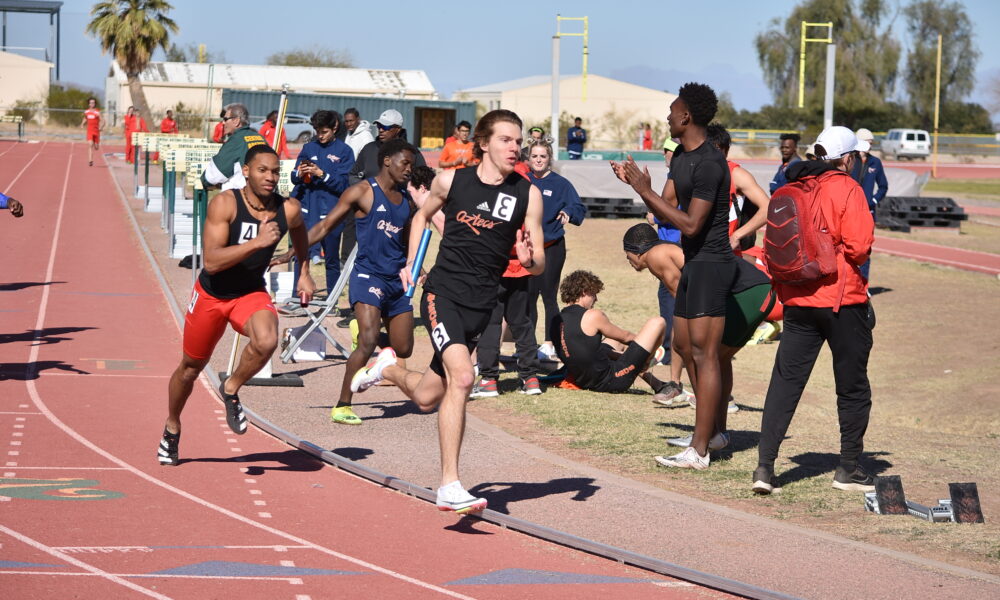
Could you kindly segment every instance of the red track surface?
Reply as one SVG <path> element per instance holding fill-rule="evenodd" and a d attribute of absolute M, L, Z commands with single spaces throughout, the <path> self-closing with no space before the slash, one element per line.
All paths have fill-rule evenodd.
<path fill-rule="evenodd" d="M 206 386 L 197 385 L 185 413 L 180 467 L 159 467 L 153 454 L 164 422 L 166 380 L 179 357 L 180 334 L 101 158 L 89 169 L 83 144 L 0 144 L 0 188 L 25 201 L 26 217 L 17 220 L 0 213 L 0 251 L 6 259 L 0 287 L 0 506 L 0 589 L 4 598 L 48 597 L 307 598 L 576 598 L 581 597 L 678 598 L 722 595 L 478 522 L 437 513 L 432 506 L 332 469 L 253 428 L 243 437 L 229 432 L 220 403 Z"/>
<path fill-rule="evenodd" d="M 877 236 L 873 247 L 874 251 L 966 270 L 975 271 L 995 275 L 1000 275 L 1000 255 L 968 250 L 947 247 L 928 243 Z"/>

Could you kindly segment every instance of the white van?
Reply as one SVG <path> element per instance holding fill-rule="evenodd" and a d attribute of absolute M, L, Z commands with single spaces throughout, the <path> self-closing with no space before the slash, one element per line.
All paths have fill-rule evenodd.
<path fill-rule="evenodd" d="M 915 129 L 891 129 L 881 141 L 880 147 L 884 158 L 890 158 L 894 160 L 901 158 L 927 158 L 930 154 L 931 137 L 927 131 Z"/>

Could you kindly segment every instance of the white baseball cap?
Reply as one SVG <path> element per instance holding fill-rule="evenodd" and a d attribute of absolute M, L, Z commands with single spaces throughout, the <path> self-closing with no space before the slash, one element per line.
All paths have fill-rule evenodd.
<path fill-rule="evenodd" d="M 874 136 L 870 130 L 866 128 L 859 128 L 855 133 L 856 137 L 860 140 L 866 141 L 870 143 L 874 140 Z"/>
<path fill-rule="evenodd" d="M 403 118 L 400 112 L 394 109 L 386 109 L 375 121 L 375 123 L 390 127 L 394 126 L 403 127 Z"/>
<path fill-rule="evenodd" d="M 867 141 L 859 140 L 855 133 L 846 127 L 840 126 L 833 126 L 822 131 L 816 140 L 815 145 L 823 147 L 826 152 L 826 156 L 817 156 L 821 160 L 834 160 L 854 151 L 859 151 L 866 152 L 870 149 L 870 145 Z"/>

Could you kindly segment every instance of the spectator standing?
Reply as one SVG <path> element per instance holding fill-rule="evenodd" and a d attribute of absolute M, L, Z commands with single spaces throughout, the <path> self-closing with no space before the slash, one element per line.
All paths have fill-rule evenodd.
<path fill-rule="evenodd" d="M 277 127 L 278 110 L 273 110 L 267 116 L 260 128 L 260 133 L 268 144 L 275 149 L 280 159 L 285 160 L 291 157 L 287 144 L 287 137 L 283 128 L 282 135 L 279 145 L 276 145 L 274 139 Z"/>
<path fill-rule="evenodd" d="M 316 137 L 304 145 L 297 159 L 291 175 L 291 181 L 296 187 L 293 193 L 308 210 L 305 221 L 306 225 L 310 229 L 325 218 L 337 205 L 341 195 L 349 186 L 349 174 L 354 165 L 354 155 L 350 147 L 336 136 L 343 124 L 340 116 L 336 111 L 320 110 L 312 115 L 311 124 L 316 133 Z M 330 230 L 320 241 L 324 253 L 327 294 L 331 292 L 341 273 L 340 248 L 340 237 L 344 227 L 338 226 Z"/>
<path fill-rule="evenodd" d="M 582 159 L 582 155 L 587 138 L 587 134 L 586 130 L 582 128 L 582 119 L 578 117 L 574 119 L 574 126 L 570 128 L 567 133 L 567 150 L 570 160 L 578 160 Z"/>
<path fill-rule="evenodd" d="M 672 340 L 673 321 L 675 301 L 674 293 L 661 281 L 658 287 L 657 295 L 660 315 L 666 322 L 666 329 L 665 338 L 669 344 L 670 352 L 666 352 L 661 360 L 661 364 L 671 365 L 671 381 L 679 382 L 683 364 L 673 347 Z M 647 212 L 647 222 L 656 228 L 659 239 L 679 246 L 681 241 L 681 231 L 669 221 L 662 221 L 651 212 Z M 670 163 L 678 146 L 677 142 L 668 137 L 664 142 L 663 147 L 664 158 L 668 171 L 668 180 L 670 176 L 669 170 Z M 683 390 L 678 382 L 674 396 L 683 396 Z M 683 206 L 677 205 L 679 209 L 683 210 Z"/>
<path fill-rule="evenodd" d="M 789 166 L 801 160 L 797 153 L 797 145 L 800 140 L 800 135 L 796 133 L 784 133 L 780 135 L 780 145 L 779 150 L 782 158 L 782 162 L 777 171 L 769 186 L 769 190 L 772 195 L 776 189 L 787 183 L 785 172 Z"/>
<path fill-rule="evenodd" d="M 225 139 L 225 122 L 226 112 L 224 108 L 220 113 L 220 122 L 215 125 L 212 136 L 213 143 L 223 143 Z"/>
<path fill-rule="evenodd" d="M 160 126 L 160 133 L 174 135 L 180 134 L 176 121 L 174 119 L 172 110 L 166 110 L 166 116 L 162 120 Z M 155 152 L 152 161 L 157 164 L 159 160 L 159 152 Z"/>
<path fill-rule="evenodd" d="M 204 188 L 219 187 L 224 191 L 231 189 L 242 189 L 247 185 L 242 170 L 243 162 L 248 150 L 255 146 L 266 143 L 263 137 L 256 131 L 249 127 L 249 113 L 244 104 L 234 103 L 226 106 L 223 112 L 223 133 L 228 139 L 209 163 L 201 177 Z"/>
<path fill-rule="evenodd" d="M 478 162 L 473 155 L 473 144 L 469 137 L 472 125 L 467 121 L 462 120 L 456 127 L 457 138 L 452 141 L 446 143 L 440 156 L 439 167 L 443 169 L 459 169 L 477 164 Z"/>
<path fill-rule="evenodd" d="M 537 302 L 540 294 L 542 298 L 545 312 L 544 330 L 545 341 L 540 350 L 548 359 L 556 359 L 556 353 L 549 335 L 554 321 L 559 314 L 558 293 L 562 270 L 566 259 L 565 226 L 568 222 L 579 227 L 586 216 L 586 209 L 572 183 L 551 169 L 554 150 L 547 141 L 539 140 L 531 144 L 528 165 L 530 169 L 528 179 L 542 192 L 543 206 L 542 224 L 544 239 L 544 251 L 546 259 L 546 270 L 540 275 L 531 277 L 529 281 L 529 294 L 527 303 L 532 330 L 536 327 L 538 319 Z"/>
<path fill-rule="evenodd" d="M 874 478 L 859 465 L 871 407 L 871 391 L 867 371 L 876 318 L 867 294 L 867 285 L 859 270 L 870 254 L 873 241 L 873 221 L 865 207 L 863 190 L 849 175 L 858 158 L 859 140 L 847 127 L 835 126 L 822 131 L 816 142 L 815 151 L 820 160 L 803 162 L 790 168 L 787 175 L 791 181 L 813 178 L 818 185 L 816 197 L 831 240 L 836 247 L 837 271 L 822 279 L 800 285 L 787 285 L 775 280 L 775 288 L 784 306 L 784 328 L 777 351 L 762 417 L 758 464 L 753 474 L 753 492 L 768 495 L 773 489 L 774 462 L 824 341 L 830 348 L 836 389 L 840 434 L 840 463 L 835 472 L 833 488 L 851 491 L 874 491 Z"/>
<path fill-rule="evenodd" d="M 877 204 L 884 198 L 888 190 L 888 183 L 882 162 L 870 152 L 874 137 L 870 130 L 861 127 L 856 133 L 859 141 L 868 144 L 868 149 L 859 151 L 859 159 L 851 173 L 852 177 L 859 182 L 865 194 L 868 208 L 875 223 Z M 870 257 L 861 268 L 861 274 L 868 282 L 870 271 Z"/>
<path fill-rule="evenodd" d="M 528 139 L 525 146 L 521 149 L 520 160 L 523 162 L 528 162 L 531 149 L 534 144 L 544 139 L 545 135 L 544 129 L 540 127 L 533 127 L 528 130 Z M 521 174 L 527 174 L 527 171 Z"/>
<path fill-rule="evenodd" d="M 652 131 L 650 123 L 646 123 L 642 132 L 641 145 L 641 150 L 652 150 Z"/>
<path fill-rule="evenodd" d="M 346 128 L 347 135 L 345 141 L 351 148 L 354 154 L 356 160 L 362 149 L 368 144 L 375 140 L 371 132 L 371 125 L 368 121 L 360 119 L 360 114 L 357 109 L 352 107 L 347 109 L 344 113 L 344 124 Z"/>
<path fill-rule="evenodd" d="M 88 108 L 84 111 L 84 115 L 80 127 L 86 127 L 86 136 L 89 166 L 93 166 L 93 151 L 99 149 L 101 124 L 101 114 L 97 106 L 97 99 L 92 97 L 88 99 Z"/>
<path fill-rule="evenodd" d="M 136 132 L 148 132 L 148 128 L 144 120 L 136 111 L 134 106 L 130 106 L 124 118 L 124 131 L 126 146 L 126 162 L 133 163 L 135 159 L 135 147 L 132 141 L 132 134 Z"/>

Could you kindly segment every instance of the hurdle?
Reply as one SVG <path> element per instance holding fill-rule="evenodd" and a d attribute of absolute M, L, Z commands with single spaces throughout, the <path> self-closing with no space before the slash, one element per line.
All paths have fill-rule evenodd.
<path fill-rule="evenodd" d="M 25 132 L 24 118 L 20 115 L 4 115 L 0 117 L 0 123 L 13 123 L 17 125 L 17 130 L 18 142 L 24 142 Z"/>

